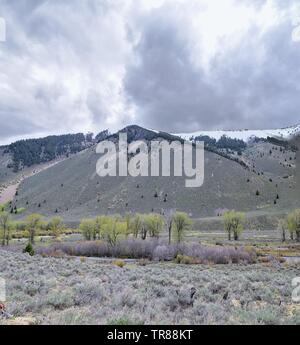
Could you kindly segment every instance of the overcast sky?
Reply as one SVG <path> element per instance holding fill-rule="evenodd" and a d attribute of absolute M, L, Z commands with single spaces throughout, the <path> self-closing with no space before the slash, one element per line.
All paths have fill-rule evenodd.
<path fill-rule="evenodd" d="M 97 132 L 108 127 L 112 131 L 133 123 L 152 128 L 175 132 L 186 132 L 204 129 L 272 128 L 289 126 L 300 122 L 300 0 L 69 0 L 0 0 L 0 15 L 6 22 L 6 41 L 0 40 L 0 144 L 6 143 L 19 138 L 71 132 L 90 131 Z M 3 30 L 3 20 L 0 20 L 0 30 Z"/>

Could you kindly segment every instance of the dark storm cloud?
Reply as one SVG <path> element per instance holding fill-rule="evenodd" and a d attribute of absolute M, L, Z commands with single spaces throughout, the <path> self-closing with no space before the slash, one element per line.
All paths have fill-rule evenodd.
<path fill-rule="evenodd" d="M 299 84 L 300 72 L 299 68 L 300 56 L 300 45 L 291 41 L 291 25 L 287 24 L 266 33 L 260 38 L 256 31 L 249 32 L 247 38 L 236 48 L 226 53 L 226 56 L 217 56 L 213 63 L 213 76 L 221 90 L 220 99 L 220 105 L 227 99 L 227 106 L 224 113 L 229 115 L 232 108 L 232 115 L 222 121 L 228 127 L 236 127 L 240 126 L 252 128 L 258 128 L 279 127 L 299 122 L 300 101 L 299 97 L 300 89 Z M 259 59 L 256 57 L 262 55 Z"/>
<path fill-rule="evenodd" d="M 144 23 L 141 39 L 135 50 L 138 58 L 138 63 L 128 68 L 125 86 L 129 98 L 138 107 L 139 120 L 146 125 L 167 130 L 173 130 L 192 129 L 200 123 L 210 126 L 218 124 L 222 116 L 222 110 L 215 107 L 215 93 L 212 86 L 205 79 L 204 72 L 198 69 L 192 64 L 186 38 L 182 32 L 182 28 L 172 16 L 165 16 L 166 11 L 160 9 L 152 12 L 149 18 Z M 214 108 L 214 117 L 207 118 L 208 113 Z"/>
<path fill-rule="evenodd" d="M 225 45 L 211 60 L 209 73 L 195 65 L 191 59 L 192 49 L 185 28 L 186 23 L 179 22 L 176 15 L 170 15 L 171 9 L 164 8 L 151 12 L 142 29 L 142 37 L 135 50 L 138 62 L 127 69 L 126 90 L 131 101 L 136 104 L 144 122 L 149 126 L 175 131 L 223 128 L 264 128 L 289 125 L 299 122 L 300 99 L 299 95 L 300 59 L 300 42 L 292 42 L 291 37 L 293 26 L 289 20 L 262 33 L 254 24 L 249 28 L 237 46 L 230 48 L 230 42 L 220 41 L 220 46 Z M 266 2 L 258 0 L 255 5 L 260 7 Z"/>

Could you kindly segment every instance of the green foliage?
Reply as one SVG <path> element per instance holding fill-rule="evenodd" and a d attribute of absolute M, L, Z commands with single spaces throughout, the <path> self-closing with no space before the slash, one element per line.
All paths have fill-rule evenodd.
<path fill-rule="evenodd" d="M 28 243 L 23 251 L 24 253 L 28 253 L 30 256 L 34 256 L 35 253 L 32 245 L 29 241 Z"/>
<path fill-rule="evenodd" d="M 132 220 L 131 225 L 132 233 L 136 239 L 141 232 L 143 227 L 143 215 L 139 214 L 136 214 Z"/>
<path fill-rule="evenodd" d="M 185 232 L 191 228 L 192 222 L 191 218 L 185 213 L 183 212 L 176 212 L 173 217 L 173 224 L 172 222 L 173 232 L 177 243 L 178 243 L 182 242 L 184 238 Z"/>
<path fill-rule="evenodd" d="M 150 237 L 160 238 L 159 237 L 159 236 L 163 229 L 164 225 L 164 220 L 162 216 L 158 214 L 150 214 L 146 216 L 145 217 L 144 222 L 145 220 L 145 226 L 146 226 Z"/>
<path fill-rule="evenodd" d="M 0 212 L 0 233 L 1 243 L 3 246 L 9 244 L 10 236 L 11 224 L 10 220 L 10 216 L 8 212 L 4 211 Z"/>
<path fill-rule="evenodd" d="M 278 226 L 278 231 L 280 232 L 281 236 L 283 242 L 285 242 L 286 238 L 286 231 L 288 227 L 287 220 L 285 219 L 281 219 L 280 221 L 279 219 Z"/>
<path fill-rule="evenodd" d="M 102 236 L 103 227 L 107 221 L 107 217 L 105 216 L 98 216 L 100 217 L 96 217 L 95 221 L 95 225 L 93 235 L 93 240 L 100 239 Z"/>
<path fill-rule="evenodd" d="M 32 214 L 28 216 L 27 217 L 25 221 L 26 225 L 26 230 L 28 231 L 29 235 L 29 242 L 33 245 L 35 241 L 36 232 L 39 230 L 42 224 L 42 216 L 38 214 Z"/>
<path fill-rule="evenodd" d="M 64 225 L 61 218 L 59 217 L 53 217 L 49 224 L 49 230 L 51 231 L 55 238 L 57 238 L 61 235 L 62 231 L 63 233 Z"/>
<path fill-rule="evenodd" d="M 113 263 L 114 265 L 119 267 L 122 268 L 127 264 L 122 260 L 115 260 Z"/>
<path fill-rule="evenodd" d="M 100 217 L 96 217 L 96 219 L 83 219 L 81 222 L 79 227 L 85 239 L 88 241 L 100 239 L 104 237 L 104 231 L 106 227 L 106 225 L 109 221 L 109 217 L 105 216 L 98 216 Z"/>
<path fill-rule="evenodd" d="M 108 217 L 106 222 L 103 227 L 103 235 L 104 237 L 111 246 L 115 246 L 117 243 L 120 236 L 126 234 L 126 223 L 122 221 L 120 217 L 119 216 L 115 216 L 113 217 Z"/>
<path fill-rule="evenodd" d="M 24 213 L 26 210 L 26 208 L 22 208 L 24 207 L 20 208 L 16 208 L 15 213 L 18 214 Z"/>
<path fill-rule="evenodd" d="M 241 233 L 243 232 L 244 228 L 243 223 L 244 225 L 245 219 L 245 214 L 240 212 L 231 211 L 227 211 L 229 212 L 224 213 L 223 220 L 224 218 L 224 226 L 225 230 L 228 234 L 228 239 L 231 240 L 231 236 L 233 233 L 234 239 L 234 240 L 238 240 Z"/>
<path fill-rule="evenodd" d="M 82 234 L 87 241 L 91 241 L 94 237 L 95 229 L 95 221 L 92 219 L 83 219 L 81 222 L 79 227 L 82 233 Z"/>
<path fill-rule="evenodd" d="M 130 214 L 126 214 L 124 220 L 126 225 L 125 234 L 126 239 L 132 232 L 132 218 Z"/>
<path fill-rule="evenodd" d="M 287 220 L 287 225 L 289 232 L 290 230 L 291 237 L 293 240 L 295 233 L 296 237 L 297 242 L 300 242 L 300 209 L 297 209 L 288 215 Z"/>
<path fill-rule="evenodd" d="M 106 239 L 109 244 L 113 246 L 117 244 L 118 238 L 122 235 L 127 236 L 131 230 L 131 224 L 130 219 L 123 221 L 121 217 L 117 216 L 111 217 L 105 216 L 101 216 L 94 219 L 83 219 L 81 222 L 79 227 L 85 239 L 88 241 L 99 239 L 101 238 Z"/>

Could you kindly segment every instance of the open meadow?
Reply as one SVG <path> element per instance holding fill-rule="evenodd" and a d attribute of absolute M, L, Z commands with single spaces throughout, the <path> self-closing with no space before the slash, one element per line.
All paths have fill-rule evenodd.
<path fill-rule="evenodd" d="M 9 245 L 0 249 L 0 277 L 6 281 L 6 309 L 10 317 L 0 319 L 0 324 L 111 324 L 115 325 L 148 324 L 198 325 L 205 324 L 300 324 L 300 304 L 292 300 L 294 288 L 292 280 L 300 276 L 300 245 L 296 242 L 288 239 L 282 244 L 278 231 L 245 231 L 238 241 L 229 241 L 224 231 L 197 231 L 193 229 L 186 231 L 183 243 L 167 244 L 167 233 L 162 232 L 160 238 L 146 239 L 120 237 L 114 245 L 109 245 L 107 240 L 89 240 L 78 230 L 73 233 L 66 229 L 57 237 L 36 235 L 34 243 L 34 255 L 22 253 L 29 239 L 24 238 L 13 238 Z"/>

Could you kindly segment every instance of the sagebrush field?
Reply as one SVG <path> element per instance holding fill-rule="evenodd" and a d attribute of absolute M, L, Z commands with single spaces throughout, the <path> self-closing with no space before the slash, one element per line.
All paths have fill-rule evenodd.
<path fill-rule="evenodd" d="M 118 262 L 105 262 L 87 258 L 54 258 L 28 255 L 0 250 L 0 266 L 1 276 L 7 280 L 7 304 L 9 311 L 16 318 L 9 320 L 0 320 L 0 323 L 51 324 L 192 324 L 300 324 L 300 305 L 292 302 L 292 279 L 299 275 L 299 267 L 287 264 L 280 264 L 276 261 L 264 264 L 246 265 L 181 265 L 173 263 L 150 263 L 146 261 L 129 262 L 122 268 L 118 266 Z M 196 291 L 195 296 L 191 299 L 190 291 L 194 287 Z"/>

